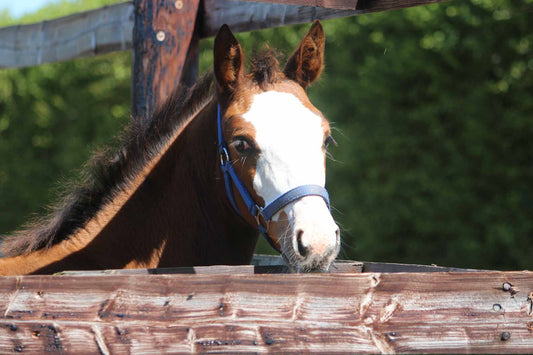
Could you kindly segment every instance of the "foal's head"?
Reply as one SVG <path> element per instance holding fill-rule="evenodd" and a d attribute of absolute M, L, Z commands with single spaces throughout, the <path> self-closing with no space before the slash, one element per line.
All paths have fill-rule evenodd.
<path fill-rule="evenodd" d="M 214 70 L 217 83 L 217 97 L 222 113 L 222 130 L 229 149 L 229 156 L 238 175 L 258 205 L 265 206 L 287 191 L 302 185 L 325 185 L 325 157 L 328 144 L 332 141 L 329 124 L 320 111 L 312 105 L 306 94 L 306 89 L 319 75 L 322 69 L 325 37 L 321 23 L 316 21 L 288 61 L 283 71 L 279 70 L 277 59 L 269 54 L 253 59 L 250 73 L 245 73 L 243 53 L 240 45 L 227 26 L 223 26 L 215 39 L 214 56 Z M 268 234 L 281 251 L 289 267 L 296 271 L 327 270 L 339 252 L 339 229 L 331 215 L 327 204 L 321 196 L 305 196 L 289 204 L 275 214 L 268 224 Z M 241 197 L 236 192 L 235 199 L 242 216 L 255 227 L 258 223 L 247 210 Z"/>

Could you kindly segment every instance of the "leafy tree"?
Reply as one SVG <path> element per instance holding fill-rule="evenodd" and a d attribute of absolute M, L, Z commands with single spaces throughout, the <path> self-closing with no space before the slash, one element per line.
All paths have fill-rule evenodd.
<path fill-rule="evenodd" d="M 89 159 L 91 151 L 111 139 L 129 119 L 131 54 L 124 52 L 93 58 L 89 58 L 28 68 L 0 70 L 0 157 L 0 215 L 0 235 L 15 229 L 29 219 L 30 214 L 43 214 L 46 205 L 54 201 L 58 191 L 64 190 L 66 182 L 76 178 L 76 171 Z M 91 1 L 85 0 L 75 3 L 68 1 L 52 5 L 24 18 L 23 23 L 39 21 L 108 4 L 113 1 Z M 13 24 L 14 20 L 6 12 L 0 15 L 0 26 Z"/>
<path fill-rule="evenodd" d="M 330 188 L 339 211 L 338 218 L 345 228 L 345 255 L 353 258 L 403 262 L 435 263 L 467 267 L 517 269 L 533 267 L 531 249 L 526 247 L 533 234 L 533 142 L 532 57 L 533 31 L 527 10 L 532 2 L 518 1 L 480 1 L 455 2 L 340 20 L 326 24 L 326 31 L 334 34 L 327 47 L 328 81 L 313 92 L 315 101 L 337 123 L 339 147 L 334 154 L 339 163 L 330 164 Z"/>

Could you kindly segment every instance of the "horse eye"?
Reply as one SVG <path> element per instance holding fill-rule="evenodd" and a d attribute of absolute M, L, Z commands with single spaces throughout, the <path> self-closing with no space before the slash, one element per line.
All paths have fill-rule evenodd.
<path fill-rule="evenodd" d="M 337 144 L 337 143 L 331 135 L 328 135 L 325 140 L 324 143 L 324 148 L 327 150 L 331 143 L 332 144 L 336 146 Z"/>
<path fill-rule="evenodd" d="M 253 147 L 245 138 L 239 137 L 233 141 L 233 144 L 238 153 L 243 154 L 248 153 L 253 150 Z"/>

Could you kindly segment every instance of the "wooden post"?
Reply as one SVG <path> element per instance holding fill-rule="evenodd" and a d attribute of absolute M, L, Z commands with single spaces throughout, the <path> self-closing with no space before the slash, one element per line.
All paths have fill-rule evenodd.
<path fill-rule="evenodd" d="M 162 103 L 182 81 L 185 77 L 185 84 L 191 84 L 195 79 L 198 63 L 198 40 L 199 36 L 195 35 L 195 25 L 198 12 L 199 0 L 134 0 L 135 20 L 133 31 L 133 54 L 134 58 L 132 69 L 132 113 L 134 118 L 141 119 L 146 123 L 149 116 L 157 105 Z"/>

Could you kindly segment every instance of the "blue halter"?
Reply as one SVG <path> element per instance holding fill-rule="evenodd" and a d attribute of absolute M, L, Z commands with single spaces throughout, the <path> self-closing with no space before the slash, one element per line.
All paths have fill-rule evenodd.
<path fill-rule="evenodd" d="M 257 222 L 258 228 L 268 242 L 276 251 L 280 252 L 278 245 L 268 234 L 268 226 L 271 219 L 275 214 L 290 203 L 303 197 L 313 195 L 322 197 L 329 209 L 330 208 L 329 195 L 326 189 L 319 185 L 303 185 L 292 189 L 280 195 L 269 204 L 264 207 L 259 206 L 254 200 L 249 192 L 237 174 L 230 159 L 227 144 L 224 139 L 223 135 L 221 114 L 219 105 L 217 105 L 218 146 L 220 158 L 221 168 L 223 172 L 225 185 L 227 196 L 231 204 L 237 213 L 242 217 L 242 215 L 238 207 L 233 193 L 232 184 L 235 186 L 241 197 L 246 205 L 249 212 Z"/>

